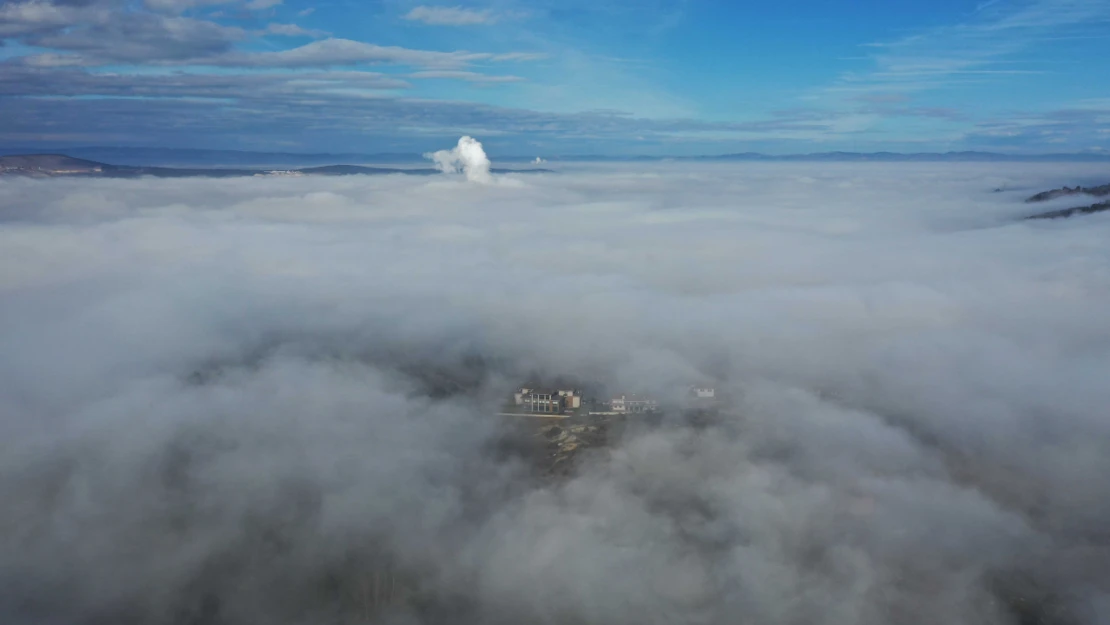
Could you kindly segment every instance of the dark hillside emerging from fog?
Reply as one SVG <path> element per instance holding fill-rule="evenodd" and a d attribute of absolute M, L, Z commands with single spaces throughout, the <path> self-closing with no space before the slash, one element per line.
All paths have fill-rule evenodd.
<path fill-rule="evenodd" d="M 1067 186 L 1035 194 L 1027 199 L 1026 203 L 1035 203 L 1053 200 L 1063 197 L 1081 196 L 1096 197 L 1102 197 L 1110 195 L 1110 183 L 1098 186 L 1088 187 L 1077 186 L 1073 188 Z M 1098 213 L 1110 210 L 1110 201 L 1104 201 L 1090 205 L 1049 211 L 1029 216 L 1025 219 L 1053 219 Z"/>
<path fill-rule="evenodd" d="M 1045 201 L 1067 196 L 1080 195 L 1087 195 L 1095 197 L 1101 197 L 1110 195 L 1110 183 L 1104 185 L 1093 187 L 1087 187 L 1077 186 L 1073 188 L 1065 187 L 1048 191 L 1042 192 L 1030 197 L 1026 201 L 1030 203 Z"/>

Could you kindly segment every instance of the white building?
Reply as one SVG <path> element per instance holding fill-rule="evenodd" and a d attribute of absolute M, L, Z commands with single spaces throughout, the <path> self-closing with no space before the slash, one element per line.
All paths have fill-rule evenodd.
<path fill-rule="evenodd" d="M 582 399 L 581 394 L 574 390 L 559 390 L 557 392 L 560 397 L 564 398 L 564 402 L 567 408 L 573 409 L 577 409 L 581 407 L 581 401 Z"/>
<path fill-rule="evenodd" d="M 295 170 L 271 170 L 254 174 L 254 177 L 272 177 L 276 176 L 285 177 L 302 177 L 305 175 L 303 172 Z"/>
<path fill-rule="evenodd" d="M 658 402 L 654 400 L 635 396 L 630 396 L 622 395 L 609 400 L 610 410 L 615 413 L 632 414 L 656 412 L 658 409 Z"/>
<path fill-rule="evenodd" d="M 567 411 L 581 408 L 581 395 L 573 390 L 547 390 L 524 387 L 514 394 L 514 403 L 525 411 L 538 414 L 557 414 Z"/>
<path fill-rule="evenodd" d="M 693 387 L 692 392 L 693 396 L 698 399 L 715 399 L 715 389 L 711 387 L 702 386 L 700 387 Z"/>

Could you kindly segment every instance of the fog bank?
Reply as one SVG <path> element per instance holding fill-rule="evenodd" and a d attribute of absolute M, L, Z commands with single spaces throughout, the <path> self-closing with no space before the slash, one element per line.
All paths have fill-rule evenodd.
<path fill-rule="evenodd" d="M 0 619 L 7 623 L 830 623 L 1110 623 L 1110 324 L 1110 215 L 1026 223 L 1024 198 L 1045 189 L 1110 180 L 1102 166 L 1069 164 L 695 164 L 567 165 L 555 174 L 497 176 L 507 184 L 474 184 L 461 177 L 254 178 L 219 180 L 0 180 L 0 598 Z M 610 391 L 672 396 L 690 385 L 711 382 L 730 402 L 713 422 L 632 426 L 563 481 L 536 479 L 525 460 L 503 449 L 504 422 L 491 416 L 516 383 L 567 375 Z M 489 169 L 459 153 L 448 160 L 474 180 Z"/>

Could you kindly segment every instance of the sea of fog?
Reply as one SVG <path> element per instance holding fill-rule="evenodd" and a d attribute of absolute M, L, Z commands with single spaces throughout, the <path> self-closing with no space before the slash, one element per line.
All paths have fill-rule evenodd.
<path fill-rule="evenodd" d="M 557 166 L 552 174 L 134 180 L 0 179 L 0 622 L 11 624 L 449 623 L 454 624 L 1103 624 L 1110 618 L 1110 214 L 1028 223 L 1024 215 L 1085 202 L 1065 199 L 1031 207 L 1024 198 L 1055 186 L 1110 182 L 1110 168 L 1086 164 L 655 163 Z M 491 451 L 505 423 L 490 417 L 507 392 L 526 378 L 569 376 L 610 389 L 663 396 L 709 380 L 729 402 L 716 422 L 633 428 L 564 480 L 532 481 L 522 460 Z"/>

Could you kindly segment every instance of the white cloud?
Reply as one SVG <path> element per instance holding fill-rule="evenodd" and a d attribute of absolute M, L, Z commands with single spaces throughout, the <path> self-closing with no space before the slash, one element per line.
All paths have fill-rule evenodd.
<path fill-rule="evenodd" d="M 525 80 L 524 78 L 510 75 L 489 75 L 476 72 L 459 70 L 429 70 L 416 72 L 409 74 L 410 78 L 425 79 L 444 79 L 463 80 L 468 82 L 481 83 L 499 83 L 520 82 Z"/>
<path fill-rule="evenodd" d="M 45 53 L 41 54 L 19 57 L 20 62 L 24 65 L 31 67 L 46 68 L 81 67 L 93 64 L 91 60 L 79 55 Z"/>
<path fill-rule="evenodd" d="M 237 1 L 235 0 L 144 0 L 144 5 L 149 8 L 156 11 L 173 14 L 179 14 L 191 9 L 208 6 L 229 4 Z"/>
<path fill-rule="evenodd" d="M 307 29 L 295 24 L 269 23 L 264 32 L 268 34 L 296 37 L 311 37 L 315 38 L 326 37 L 330 34 L 325 31 L 314 29 Z"/>
<path fill-rule="evenodd" d="M 100 22 L 110 14 L 100 6 L 62 5 L 46 2 L 28 2 L 9 2 L 0 4 L 0 37 L 18 37 L 56 31 L 84 21 Z"/>
<path fill-rule="evenodd" d="M 895 41 L 867 44 L 876 51 L 872 56 L 876 64 L 875 71 L 845 75 L 843 88 L 856 91 L 917 91 L 947 86 L 951 81 L 969 77 L 1019 75 L 1039 72 L 1025 67 L 1000 66 L 1001 61 L 1020 60 L 1019 55 L 1061 36 L 1066 36 L 1075 30 L 1110 23 L 1110 5 L 1100 0 L 1034 0 L 1029 2 L 1007 3 L 987 3 L 979 6 L 972 20 L 920 32 Z"/>
<path fill-rule="evenodd" d="M 517 52 L 511 52 L 509 53 L 493 54 L 488 57 L 491 61 L 499 62 L 520 61 L 526 61 L 539 60 L 547 58 L 547 53 Z"/>
<path fill-rule="evenodd" d="M 389 63 L 413 65 L 458 65 L 483 57 L 463 52 L 447 53 L 412 49 L 394 46 L 383 46 L 345 39 L 332 38 L 287 50 L 236 55 L 227 58 L 230 64 L 291 67 L 341 65 L 364 63 Z"/>
<path fill-rule="evenodd" d="M 461 622 L 698 623 L 805 623 L 1000 624 L 1061 616 L 1083 625 L 1099 624 L 1110 581 L 1103 554 L 1110 504 L 1104 477 L 1110 470 L 1108 281 L 1110 218 L 1095 216 L 1052 223 L 1021 222 L 1029 192 L 1105 181 L 1105 166 L 1077 164 L 664 164 L 558 166 L 560 174 L 502 177 L 517 184 L 478 185 L 442 176 L 203 180 L 0 180 L 0 525 L 9 539 L 0 555 L 0 610 L 33 610 L 38 622 L 76 622 L 91 614 L 159 622 L 181 618 L 274 623 L 372 618 L 386 588 L 418 592 L 417 602 L 391 602 L 397 621 L 420 623 L 431 607 Z M 720 420 L 631 424 L 561 480 L 536 480 L 518 457 L 548 439 L 500 440 L 505 424 L 489 417 L 511 385 L 530 375 L 576 374 L 608 387 L 661 393 L 709 377 L 732 399 Z"/>
<path fill-rule="evenodd" d="M 249 0 L 245 6 L 251 10 L 265 10 L 282 4 L 283 0 Z"/>
<path fill-rule="evenodd" d="M 499 17 L 489 10 L 477 10 L 460 7 L 438 7 L 422 5 L 414 8 L 402 17 L 407 20 L 417 21 L 432 25 L 463 26 L 471 25 L 490 24 L 496 23 Z"/>
<path fill-rule="evenodd" d="M 271 52 L 244 53 L 240 52 L 231 53 L 209 59 L 198 59 L 197 62 L 223 65 L 275 67 L 323 67 L 327 66 L 384 63 L 391 64 L 446 68 L 460 67 L 476 61 L 497 61 L 526 60 L 528 55 L 482 53 L 465 51 L 443 52 L 405 48 L 396 46 L 385 46 L 339 38 L 329 38 L 291 49 Z"/>

